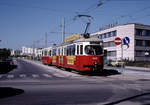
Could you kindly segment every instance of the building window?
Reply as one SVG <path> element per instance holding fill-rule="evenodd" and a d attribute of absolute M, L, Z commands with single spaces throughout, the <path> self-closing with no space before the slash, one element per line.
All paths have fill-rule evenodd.
<path fill-rule="evenodd" d="M 146 30 L 142 30 L 142 36 L 147 36 L 147 31 Z"/>
<path fill-rule="evenodd" d="M 150 36 L 150 30 L 147 30 L 147 36 Z"/>
<path fill-rule="evenodd" d="M 135 35 L 140 36 L 150 36 L 150 30 L 139 29 L 135 29 Z"/>
<path fill-rule="evenodd" d="M 140 50 L 136 50 L 135 52 L 135 56 L 138 57 L 145 57 L 145 55 L 146 57 L 145 53 L 148 53 L 149 55 L 147 55 L 149 58 L 150 56 L 150 52 L 150 51 Z"/>
<path fill-rule="evenodd" d="M 112 36 L 116 36 L 116 31 L 113 31 L 112 34 Z"/>
<path fill-rule="evenodd" d="M 108 32 L 107 34 L 106 32 L 106 38 L 110 37 L 109 36 Z"/>
<path fill-rule="evenodd" d="M 99 35 L 98 38 L 102 39 L 102 35 Z"/>
<path fill-rule="evenodd" d="M 150 47 L 150 40 L 146 40 L 145 42 L 147 47 Z"/>
<path fill-rule="evenodd" d="M 103 35 L 102 33 L 101 38 L 104 39 L 104 34 Z"/>
<path fill-rule="evenodd" d="M 142 36 L 142 29 L 136 29 L 135 32 L 136 35 L 141 36 Z"/>
<path fill-rule="evenodd" d="M 111 47 L 116 46 L 114 42 L 115 41 L 110 41 L 108 42 L 104 42 L 104 47 Z"/>
<path fill-rule="evenodd" d="M 104 35 L 104 38 L 106 38 L 106 32 Z"/>
<path fill-rule="evenodd" d="M 142 46 L 142 42 L 143 44 L 142 40 L 136 40 L 136 46 Z"/>
<path fill-rule="evenodd" d="M 108 37 L 111 37 L 111 32 L 109 32 L 108 35 Z"/>
<path fill-rule="evenodd" d="M 107 54 L 107 56 L 111 57 L 114 56 L 115 58 L 116 54 L 116 51 L 108 51 Z"/>
<path fill-rule="evenodd" d="M 140 50 L 136 50 L 135 52 L 135 56 L 139 57 L 143 56 L 143 51 Z"/>
<path fill-rule="evenodd" d="M 141 46 L 146 47 L 144 46 L 149 47 L 150 47 L 150 40 L 135 40 L 135 45 L 137 46 Z"/>

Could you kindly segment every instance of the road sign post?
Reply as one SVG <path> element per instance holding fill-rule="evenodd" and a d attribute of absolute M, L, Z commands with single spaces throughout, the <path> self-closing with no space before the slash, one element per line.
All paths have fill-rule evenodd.
<path fill-rule="evenodd" d="M 114 42 L 115 42 L 116 45 L 121 45 L 121 63 L 122 61 L 121 68 L 121 73 L 123 73 L 123 48 L 122 39 L 120 37 L 116 37 Z"/>
<path fill-rule="evenodd" d="M 124 37 L 122 40 L 120 37 L 116 37 L 114 42 L 115 42 L 116 45 L 121 45 L 121 63 L 122 61 L 121 66 L 121 71 L 123 74 L 123 45 L 127 45 L 127 48 L 129 48 L 129 45 L 130 41 L 129 37 Z"/>

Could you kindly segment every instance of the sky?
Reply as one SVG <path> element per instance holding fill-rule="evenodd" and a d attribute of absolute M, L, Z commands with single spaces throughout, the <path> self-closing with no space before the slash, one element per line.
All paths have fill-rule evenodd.
<path fill-rule="evenodd" d="M 31 46 L 40 47 L 45 47 L 45 35 L 47 32 L 47 37 L 48 47 L 55 43 L 61 43 L 62 39 L 62 35 L 61 33 L 62 29 L 61 25 L 63 17 L 65 20 L 65 36 L 71 35 L 73 33 L 84 33 L 85 27 L 88 21 L 87 17 L 82 17 L 80 18 L 76 16 L 80 14 L 92 16 L 91 20 L 91 24 L 89 28 L 89 33 L 93 33 L 98 31 L 100 27 L 103 27 L 109 24 L 113 24 L 117 21 L 119 25 L 130 23 L 139 23 L 143 24 L 150 25 L 150 0 L 0 0 L 0 48 L 22 49 L 20 48 L 23 46 L 33 47 Z M 102 5 L 98 6 L 99 3 L 102 3 Z"/>

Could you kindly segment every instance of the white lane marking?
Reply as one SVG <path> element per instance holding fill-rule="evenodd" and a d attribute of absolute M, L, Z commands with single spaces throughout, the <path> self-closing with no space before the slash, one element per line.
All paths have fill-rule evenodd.
<path fill-rule="evenodd" d="M 47 74 L 43 74 L 43 76 L 50 78 L 53 77 L 51 75 Z"/>
<path fill-rule="evenodd" d="M 66 77 L 60 74 L 53 74 L 54 76 L 59 77 Z"/>
<path fill-rule="evenodd" d="M 32 77 L 35 78 L 39 77 L 39 75 L 37 74 L 32 74 Z"/>
<path fill-rule="evenodd" d="M 7 75 L 7 78 L 14 78 L 14 75 Z"/>
<path fill-rule="evenodd" d="M 24 78 L 26 77 L 26 74 L 20 74 L 19 77 Z"/>

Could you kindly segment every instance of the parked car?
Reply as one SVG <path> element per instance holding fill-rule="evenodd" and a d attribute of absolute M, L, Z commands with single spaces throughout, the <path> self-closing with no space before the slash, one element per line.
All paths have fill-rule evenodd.
<path fill-rule="evenodd" d="M 108 66 L 119 67 L 123 66 L 124 67 L 125 66 L 125 62 L 118 60 L 119 61 L 115 60 L 117 61 L 112 61 L 108 63 Z"/>
<path fill-rule="evenodd" d="M 14 64 L 13 59 L 9 58 L 10 59 L 6 59 L 2 61 L 0 61 L 0 73 L 6 73 L 11 70 L 17 67 L 18 66 Z"/>

